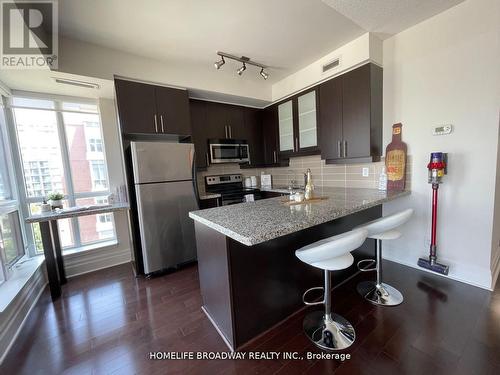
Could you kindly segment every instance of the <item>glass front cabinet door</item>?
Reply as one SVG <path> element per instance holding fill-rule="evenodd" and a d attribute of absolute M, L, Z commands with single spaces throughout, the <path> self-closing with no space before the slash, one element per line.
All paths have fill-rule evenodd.
<path fill-rule="evenodd" d="M 279 152 L 294 152 L 294 132 L 293 109 L 293 102 L 294 101 L 290 100 L 278 105 L 279 138 Z"/>
<path fill-rule="evenodd" d="M 318 146 L 317 137 L 317 123 L 316 116 L 317 118 L 316 107 L 316 91 L 314 90 L 305 94 L 298 96 L 297 100 L 298 112 L 298 146 L 297 144 L 298 151 L 309 148 Z"/>
<path fill-rule="evenodd" d="M 299 94 L 284 102 L 278 105 L 279 139 L 279 151 L 286 156 L 290 156 L 300 154 L 311 154 L 318 150 L 317 117 L 317 105 L 316 90 L 314 89 L 304 93 Z"/>

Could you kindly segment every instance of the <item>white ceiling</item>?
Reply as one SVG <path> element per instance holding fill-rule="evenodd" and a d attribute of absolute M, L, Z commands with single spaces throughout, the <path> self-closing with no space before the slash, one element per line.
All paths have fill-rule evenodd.
<path fill-rule="evenodd" d="M 271 67 L 269 84 L 294 72 L 333 50 L 363 34 L 363 29 L 319 0 L 152 0 L 139 2 L 135 0 L 60 0 L 59 24 L 61 34 L 67 37 L 121 50 L 131 53 L 160 60 L 180 61 L 189 64 L 206 64 L 207 69 L 213 69 L 213 62 L 217 60 L 216 50 L 222 51 L 236 55 L 244 55 Z M 247 79 L 263 80 L 254 69 L 249 68 L 245 75 Z M 221 69 L 237 69 L 236 64 L 228 64 Z"/>
<path fill-rule="evenodd" d="M 359 0 L 321 0 L 343 15 L 344 15 L 367 31 L 373 32 L 383 40 L 402 31 L 453 6 L 465 1 L 463 0 L 371 0 L 367 1 Z"/>
<path fill-rule="evenodd" d="M 234 79 L 252 80 L 268 87 L 275 82 L 307 65 L 368 31 L 376 33 L 380 38 L 386 38 L 459 3 L 464 0 L 244 0 L 150 0 L 146 1 L 128 0 L 59 0 L 59 14 L 60 34 L 67 37 L 157 60 L 207 69 L 214 73 L 213 62 L 217 59 L 216 50 L 222 51 L 236 55 L 244 55 L 269 66 L 270 77 L 266 82 L 261 78 L 257 69 L 249 67 L 241 78 L 234 74 Z M 37 71 L 0 71 L 0 78 L 7 86 L 16 89 L 89 97 L 113 97 L 112 82 L 85 77 L 73 77 L 82 80 L 91 80 L 102 85 L 100 90 L 78 88 L 55 83 L 51 76 L 72 76 L 64 73 Z M 224 101 L 239 102 L 238 97 L 214 97 L 214 93 L 194 89 L 193 96 Z M 222 67 L 226 74 L 237 69 L 240 65 L 229 62 Z M 246 98 L 240 98 L 248 105 L 263 106 L 260 102 L 245 102 Z"/>

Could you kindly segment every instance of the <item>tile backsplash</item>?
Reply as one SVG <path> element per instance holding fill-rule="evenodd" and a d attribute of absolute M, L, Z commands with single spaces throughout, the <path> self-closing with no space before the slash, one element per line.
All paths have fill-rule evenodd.
<path fill-rule="evenodd" d="M 272 175 L 273 185 L 288 186 L 293 179 L 299 185 L 304 185 L 304 174 L 308 168 L 311 169 L 313 182 L 315 186 L 322 187 L 344 187 L 367 188 L 378 188 L 378 183 L 379 175 L 384 165 L 384 160 L 372 163 L 339 165 L 335 164 L 325 164 L 325 161 L 321 159 L 320 155 L 311 156 L 295 157 L 290 159 L 290 163 L 289 167 L 240 169 L 239 165 L 235 163 L 222 164 L 210 166 L 206 171 L 198 172 L 198 184 L 201 191 L 204 191 L 204 178 L 206 175 L 240 173 L 244 176 L 256 176 L 260 184 L 261 172 Z M 411 189 L 411 181 L 412 159 L 410 155 L 407 158 L 406 181 L 406 189 Z M 363 168 L 368 168 L 368 176 L 363 177 Z"/>

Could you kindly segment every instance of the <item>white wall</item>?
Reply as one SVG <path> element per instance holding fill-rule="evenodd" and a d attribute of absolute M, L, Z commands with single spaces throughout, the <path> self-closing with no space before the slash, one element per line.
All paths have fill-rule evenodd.
<path fill-rule="evenodd" d="M 500 3 L 496 0 L 469 0 L 384 41 L 383 46 L 384 70 L 384 144 L 390 143 L 392 123 L 403 122 L 403 138 L 413 159 L 412 196 L 385 205 L 385 214 L 408 207 L 416 208 L 416 216 L 403 228 L 404 236 L 399 240 L 386 243 L 384 251 L 387 258 L 414 266 L 419 256 L 427 255 L 430 232 L 431 187 L 427 182 L 426 166 L 431 151 L 449 152 L 449 171 L 439 191 L 438 254 L 440 262 L 449 264 L 451 277 L 487 288 L 491 287 L 491 271 L 494 198 L 499 124 L 499 23 Z M 431 135 L 432 126 L 449 123 L 455 125 L 454 134 L 437 137 Z M 497 228 L 494 241 L 497 245 L 499 233 Z"/>
<path fill-rule="evenodd" d="M 272 87 L 272 100 L 277 101 L 285 97 L 337 75 L 369 61 L 372 61 L 378 64 L 382 64 L 382 41 L 372 34 L 366 33 L 360 37 L 329 53 L 321 58 L 300 70 L 277 82 Z M 340 57 L 340 65 L 324 73 L 322 71 L 322 66 L 327 63 Z"/>
<path fill-rule="evenodd" d="M 232 69 L 216 70 L 211 66 L 207 67 L 205 64 L 177 63 L 155 60 L 108 48 L 102 47 L 73 39 L 61 38 L 59 44 L 59 57 L 58 70 L 62 72 L 105 79 L 113 79 L 114 75 L 175 86 L 205 90 L 251 98 L 266 100 L 271 100 L 271 84 L 257 76 L 253 79 L 238 77 Z"/>

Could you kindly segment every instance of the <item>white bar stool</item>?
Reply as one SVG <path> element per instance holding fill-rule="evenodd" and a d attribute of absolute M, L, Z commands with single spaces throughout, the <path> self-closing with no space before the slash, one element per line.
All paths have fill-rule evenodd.
<path fill-rule="evenodd" d="M 402 234 L 398 231 L 393 229 L 400 226 L 408 221 L 412 215 L 414 211 L 413 209 L 407 209 L 398 213 L 375 220 L 361 226 L 357 229 L 364 229 L 368 231 L 368 238 L 376 240 L 376 260 L 370 259 L 360 260 L 357 265 L 360 271 L 364 272 L 373 271 L 377 272 L 376 281 L 364 281 L 358 284 L 357 289 L 359 294 L 372 303 L 387 306 L 394 306 L 403 303 L 403 295 L 395 288 L 383 282 L 382 277 L 382 240 L 393 240 L 399 238 Z M 366 262 L 370 263 L 366 267 L 372 266 L 375 262 L 375 267 L 369 268 L 363 268 L 362 264 Z"/>
<path fill-rule="evenodd" d="M 344 349 L 352 345 L 355 339 L 355 332 L 353 327 L 345 318 L 331 312 L 331 287 L 330 272 L 347 268 L 353 264 L 354 260 L 350 252 L 362 245 L 368 233 L 365 229 L 357 229 L 313 243 L 297 250 L 295 254 L 301 261 L 317 268 L 324 270 L 324 287 L 317 287 L 311 288 L 304 292 L 303 297 L 303 302 L 307 305 L 315 305 L 324 304 L 325 308 L 324 311 L 314 311 L 305 316 L 303 327 L 306 334 L 313 343 L 320 348 L 326 350 L 339 350 Z M 324 296 L 322 301 L 316 302 L 306 302 L 305 297 L 308 292 L 319 289 L 324 289 Z"/>

